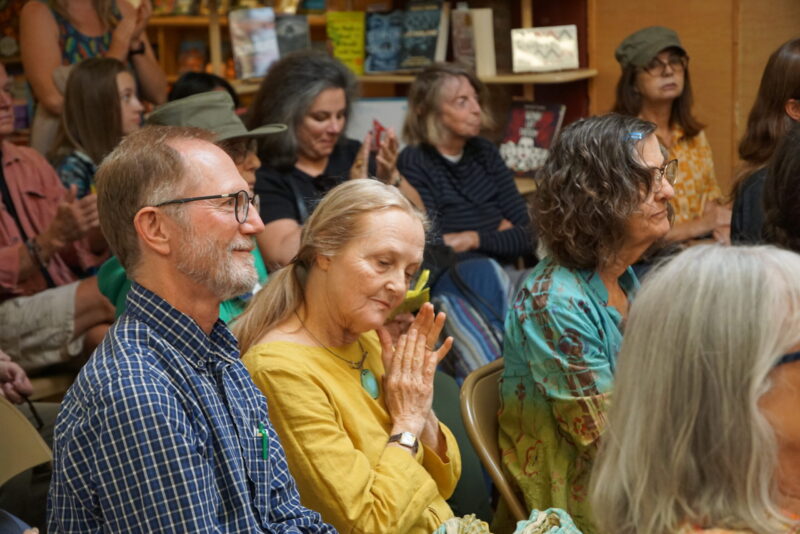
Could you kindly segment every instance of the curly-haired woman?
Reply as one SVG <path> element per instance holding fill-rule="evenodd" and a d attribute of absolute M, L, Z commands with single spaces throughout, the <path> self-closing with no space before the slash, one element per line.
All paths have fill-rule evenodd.
<path fill-rule="evenodd" d="M 599 438 L 605 428 L 607 402 L 630 299 L 639 285 L 631 267 L 648 248 L 670 231 L 672 216 L 670 205 L 677 160 L 666 161 L 655 134 L 656 125 L 634 117 L 612 114 L 578 121 L 562 132 L 540 173 L 532 208 L 540 239 L 550 254 L 537 264 L 519 292 L 506 318 L 504 347 L 505 367 L 501 384 L 502 409 L 499 415 L 499 442 L 505 466 L 517 482 L 529 508 L 561 507 L 570 513 L 583 534 L 595 533 L 587 503 L 588 481 Z"/>

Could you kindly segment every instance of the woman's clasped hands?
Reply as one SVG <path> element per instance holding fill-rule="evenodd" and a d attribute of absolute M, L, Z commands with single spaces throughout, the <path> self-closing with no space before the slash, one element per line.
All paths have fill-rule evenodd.
<path fill-rule="evenodd" d="M 422 306 L 408 332 L 399 336 L 396 345 L 392 345 L 392 338 L 386 329 L 380 328 L 378 332 L 382 347 L 382 358 L 385 370 L 383 383 L 386 407 L 392 419 L 392 435 L 407 432 L 414 434 L 424 444 L 444 459 L 446 454 L 446 444 L 439 428 L 439 423 L 432 408 L 434 374 L 439 361 L 444 358 L 452 347 L 453 339 L 449 336 L 436 350 L 435 345 L 443 328 L 447 316 L 444 312 L 434 313 L 433 304 L 427 303 Z"/>

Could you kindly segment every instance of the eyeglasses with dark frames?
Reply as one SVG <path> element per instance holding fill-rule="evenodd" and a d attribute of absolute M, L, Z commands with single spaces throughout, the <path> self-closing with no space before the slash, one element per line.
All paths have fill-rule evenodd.
<path fill-rule="evenodd" d="M 660 168 L 654 168 L 655 172 L 653 191 L 657 193 L 662 189 L 664 180 L 666 180 L 671 186 L 675 184 L 677 176 L 678 164 L 677 158 L 672 160 L 668 161 Z"/>
<path fill-rule="evenodd" d="M 183 198 L 165 201 L 155 205 L 154 207 L 160 207 L 175 204 L 183 204 L 196 201 L 231 198 L 234 202 L 234 206 L 235 218 L 240 225 L 246 222 L 249 212 L 250 205 L 255 205 L 255 196 L 251 196 L 246 190 L 241 190 L 233 193 Z"/>
<path fill-rule="evenodd" d="M 688 65 L 689 57 L 685 55 L 671 54 L 666 62 L 655 56 L 648 64 L 643 67 L 643 70 L 652 76 L 663 76 L 668 66 L 676 73 L 680 73 L 684 71 Z"/>
<path fill-rule="evenodd" d="M 776 364 L 777 365 L 785 364 L 797 361 L 800 361 L 800 352 L 794 352 L 792 353 L 785 354 L 781 356 Z"/>

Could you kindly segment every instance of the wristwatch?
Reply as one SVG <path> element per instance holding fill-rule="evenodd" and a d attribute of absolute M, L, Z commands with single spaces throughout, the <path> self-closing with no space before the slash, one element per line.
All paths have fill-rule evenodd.
<path fill-rule="evenodd" d="M 396 434 L 389 437 L 388 442 L 391 443 L 395 442 L 402 446 L 410 449 L 415 456 L 417 452 L 419 447 L 419 442 L 417 438 L 413 433 L 409 432 L 401 432 L 403 433 Z"/>
<path fill-rule="evenodd" d="M 146 50 L 145 42 L 142 39 L 138 48 L 131 50 L 129 50 L 128 54 L 129 56 L 141 54 L 144 54 Z"/>

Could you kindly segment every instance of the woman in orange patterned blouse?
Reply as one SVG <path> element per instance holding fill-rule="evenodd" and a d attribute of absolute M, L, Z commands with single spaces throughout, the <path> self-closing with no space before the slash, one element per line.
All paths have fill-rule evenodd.
<path fill-rule="evenodd" d="M 623 114 L 637 116 L 657 125 L 656 135 L 668 154 L 667 160 L 679 159 L 678 177 L 674 186 L 675 196 L 671 202 L 675 213 L 675 223 L 667 237 L 668 241 L 678 242 L 703 237 L 712 237 L 720 242 L 729 242 L 731 210 L 720 203 L 722 194 L 715 178 L 711 149 L 701 124 L 692 114 L 692 92 L 688 68 L 689 58 L 674 31 L 667 28 L 655 26 L 642 29 L 625 38 L 617 49 L 615 55 L 622 68 L 622 74 L 618 83 L 613 111 Z"/>

